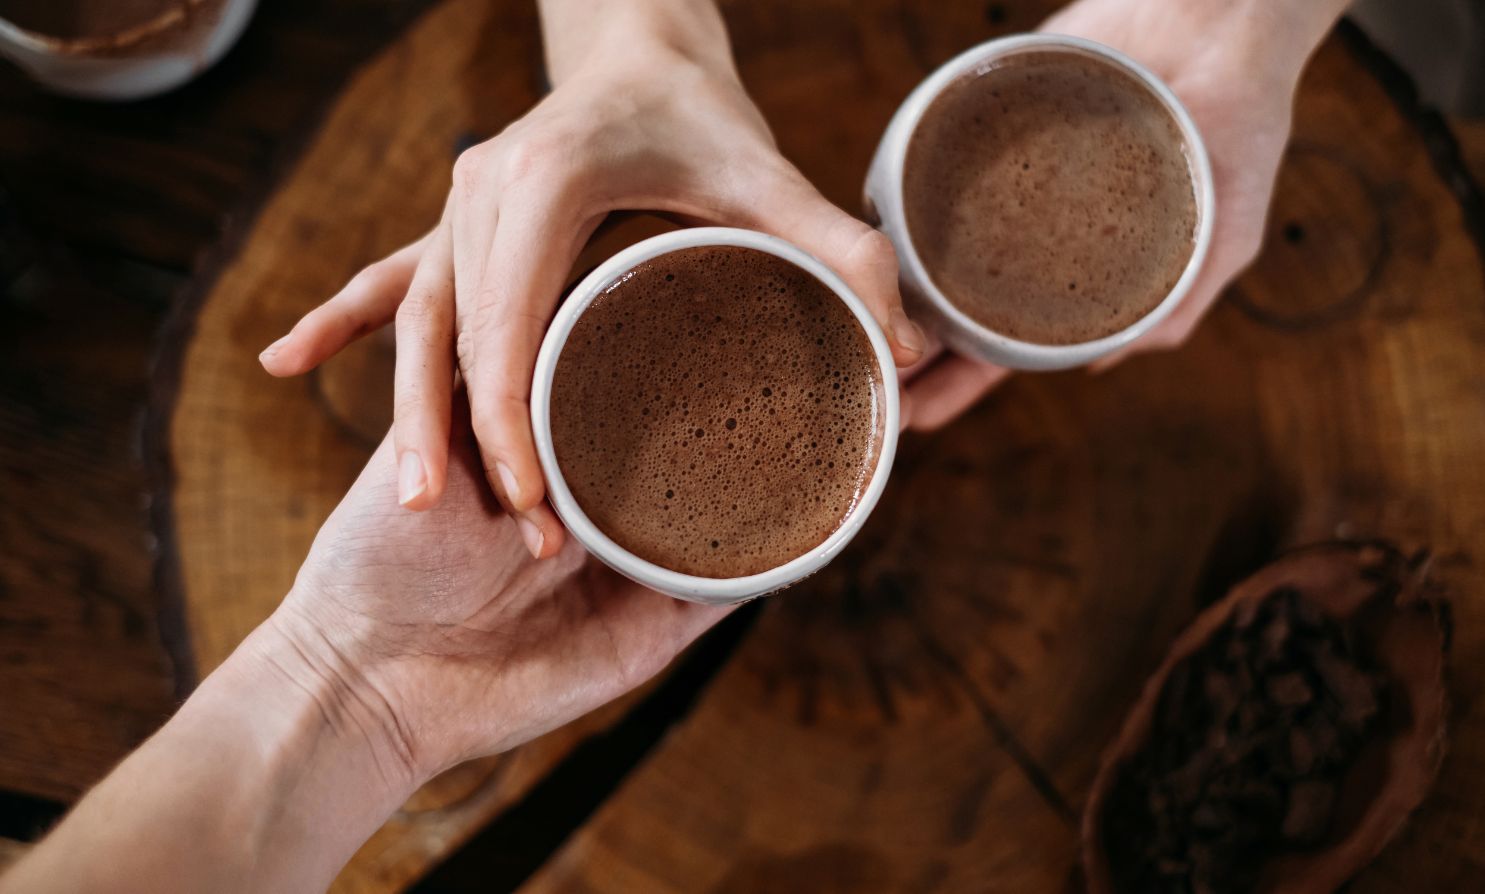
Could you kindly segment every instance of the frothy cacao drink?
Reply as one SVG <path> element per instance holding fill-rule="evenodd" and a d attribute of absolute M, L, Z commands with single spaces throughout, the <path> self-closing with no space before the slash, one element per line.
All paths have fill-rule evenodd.
<path fill-rule="evenodd" d="M 910 238 L 932 281 L 954 305 L 991 330 L 1026 342 L 1053 345 L 1087 342 L 1119 332 L 1152 311 L 1175 287 L 1193 253 L 1198 207 L 1184 141 L 1176 119 L 1144 83 L 1108 62 L 1075 52 L 1032 51 L 1007 57 L 953 82 L 926 109 L 909 142 L 903 178 L 904 205 Z"/>
<path fill-rule="evenodd" d="M 786 260 L 749 247 L 711 246 L 676 250 L 639 265 L 596 298 L 574 325 L 557 361 L 550 399 L 552 441 L 562 475 L 581 509 L 596 526 L 627 551 L 665 568 L 695 576 L 723 578 L 751 575 L 785 564 L 822 543 L 844 522 L 865 489 L 879 457 L 884 416 L 883 381 L 870 341 L 851 311 L 825 284 Z"/>
<path fill-rule="evenodd" d="M 216 7 L 218 2 L 192 4 L 186 0 L 0 0 L 0 18 L 4 18 L 21 28 L 50 37 L 65 39 L 92 39 L 113 37 L 148 24 L 166 14 L 175 11 L 185 14 L 194 6 Z"/>

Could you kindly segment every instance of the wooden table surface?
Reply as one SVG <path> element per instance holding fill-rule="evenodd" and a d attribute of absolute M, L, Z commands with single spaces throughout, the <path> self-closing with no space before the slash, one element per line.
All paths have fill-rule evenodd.
<path fill-rule="evenodd" d="M 464 767 L 418 796 L 367 846 L 338 883 L 340 890 L 397 890 L 470 841 L 423 882 L 425 890 L 700 890 L 1060 889 L 1075 883 L 1073 824 L 1096 754 L 1167 641 L 1202 603 L 1281 547 L 1317 537 L 1383 535 L 1434 546 L 1459 586 L 1477 591 L 1485 484 L 1468 460 L 1478 454 L 1481 323 L 1480 201 L 1441 122 L 1413 106 L 1400 75 L 1353 35 L 1329 43 L 1306 81 L 1267 252 L 1188 350 L 1139 361 L 1095 384 L 1074 374 L 1020 380 L 943 436 L 906 442 L 895 486 L 857 550 L 807 587 L 735 617 L 656 686 L 509 756 Z M 267 385 L 251 366 L 257 349 L 349 272 L 433 219 L 456 148 L 518 115 L 541 91 L 535 19 L 525 0 L 449 0 L 407 29 L 424 2 L 268 2 L 239 51 L 199 83 L 169 98 L 117 108 L 47 99 L 6 71 L 0 88 L 0 271 L 7 282 L 0 341 L 0 785 L 0 837 L 26 838 L 152 728 L 278 599 L 313 531 L 358 468 L 385 415 L 385 350 L 371 343 L 308 383 Z M 1050 4 L 759 3 L 725 3 L 744 76 L 789 153 L 835 201 L 854 208 L 866 158 L 892 107 L 930 67 L 977 40 L 1033 26 Z M 1408 868 L 1424 861 L 1439 886 L 1468 876 L 1485 852 L 1469 818 L 1485 736 L 1474 736 L 1444 770 L 1447 788 L 1359 888 L 1404 891 Z M 247 431 L 275 415 L 308 447 L 295 459 Z M 1485 677 L 1463 673 L 1461 735 L 1472 728 L 1469 697 Z M 391 40 L 396 43 L 335 96 L 354 65 Z M 1478 633 L 1484 606 L 1465 604 L 1460 630 Z M 1460 636 L 1461 654 L 1478 658 L 1485 639 Z M 611 233 L 592 258 L 639 231 Z"/>
<path fill-rule="evenodd" d="M 265 0 L 239 47 L 212 72 L 171 96 L 125 105 L 92 104 L 48 96 L 0 61 L 0 837 L 29 837 L 165 719 L 197 679 L 178 609 L 159 597 L 151 483 L 161 471 L 146 460 L 150 374 L 161 330 L 196 271 L 210 267 L 320 121 L 326 106 L 358 63 L 398 34 L 429 4 L 424 0 Z"/>

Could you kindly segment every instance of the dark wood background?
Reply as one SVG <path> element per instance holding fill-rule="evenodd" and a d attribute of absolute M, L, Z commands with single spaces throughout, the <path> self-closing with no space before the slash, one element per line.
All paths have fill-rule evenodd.
<path fill-rule="evenodd" d="M 155 563 L 162 508 L 150 504 L 164 470 L 150 465 L 167 451 L 158 442 L 166 420 L 149 418 L 152 363 L 160 345 L 183 338 L 179 306 L 197 297 L 232 253 L 262 202 L 299 155 L 330 103 L 357 65 L 401 33 L 430 0 L 265 0 L 241 46 L 203 79 L 168 97 L 115 107 L 48 98 L 9 68 L 0 68 L 0 476 L 0 839 L 29 840 L 169 714 L 197 677 L 181 606 L 159 595 L 179 591 L 172 563 Z M 609 771 L 627 769 L 653 746 L 756 618 L 750 613 L 721 633 L 608 734 L 610 753 L 578 765 L 507 812 L 489 834 L 536 859 L 550 853 L 618 781 Z M 1404 78 L 1352 34 L 1353 50 L 1363 55 L 1450 175 L 1467 224 L 1479 225 L 1479 195 L 1458 166 L 1457 149 L 1443 123 L 1412 105 Z M 475 856 L 452 862 L 429 883 L 465 889 L 488 868 Z M 1462 123 L 1466 151 L 1485 161 L 1485 132 Z M 1007 8 L 992 2 L 974 14 L 996 28 L 1006 27 Z M 521 879 L 538 866 L 505 866 L 503 878 Z M 827 866 L 849 874 L 850 854 Z"/>
<path fill-rule="evenodd" d="M 195 679 L 176 609 L 158 598 L 145 437 L 150 371 L 162 326 L 195 272 L 211 267 L 225 236 L 248 220 L 277 175 L 292 161 L 349 73 L 430 4 L 425 0 L 265 0 L 241 43 L 219 66 L 177 93 L 135 104 L 93 104 L 48 96 L 0 62 L 0 409 L 0 789 L 14 806 L 29 797 L 35 810 L 72 801 L 167 717 Z M 28 823 L 15 807 L 0 834 L 26 835 Z"/>

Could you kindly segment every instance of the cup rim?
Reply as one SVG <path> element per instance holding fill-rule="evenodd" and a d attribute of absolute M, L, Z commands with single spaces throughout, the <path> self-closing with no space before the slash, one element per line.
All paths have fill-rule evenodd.
<path fill-rule="evenodd" d="M 971 332 L 980 343 L 989 345 L 996 356 L 1017 358 L 1017 368 L 1050 370 L 1077 366 L 1125 347 L 1166 319 L 1189 292 L 1201 272 L 1210 249 L 1215 221 L 1215 190 L 1210 160 L 1203 138 L 1185 106 L 1165 82 L 1134 59 L 1109 46 L 1080 37 L 1051 33 L 1032 33 L 993 39 L 965 50 L 938 68 L 924 80 L 905 103 L 900 142 L 887 157 L 888 185 L 904 238 L 898 248 L 900 262 L 908 266 L 923 295 L 962 332 Z M 976 68 L 1009 56 L 1038 50 L 1073 52 L 1098 58 L 1126 72 L 1149 89 L 1176 121 L 1186 148 L 1198 218 L 1192 253 L 1175 285 L 1157 305 L 1123 329 L 1094 340 L 1062 344 L 1044 344 L 1015 338 L 990 328 L 964 312 L 944 295 L 922 262 L 906 222 L 904 173 L 907 153 L 917 127 L 931 105 L 951 83 Z"/>
<path fill-rule="evenodd" d="M 565 526 L 593 555 L 615 570 L 640 583 L 684 600 L 708 604 L 731 604 L 773 592 L 805 578 L 831 562 L 862 527 L 884 491 L 894 459 L 899 432 L 900 410 L 896 368 L 886 338 L 862 299 L 828 266 L 791 242 L 756 231 L 725 227 L 696 227 L 662 234 L 642 241 L 618 253 L 599 265 L 574 288 L 555 314 L 538 353 L 531 392 L 531 422 L 549 499 Z M 552 438 L 550 406 L 552 384 L 558 360 L 576 322 L 593 301 L 633 267 L 676 250 L 709 246 L 733 246 L 763 251 L 798 266 L 824 284 L 846 305 L 866 334 L 881 374 L 884 410 L 880 444 L 874 470 L 857 501 L 834 531 L 817 546 L 781 565 L 751 575 L 729 578 L 711 578 L 675 571 L 635 555 L 612 540 L 581 509 L 561 473 Z"/>

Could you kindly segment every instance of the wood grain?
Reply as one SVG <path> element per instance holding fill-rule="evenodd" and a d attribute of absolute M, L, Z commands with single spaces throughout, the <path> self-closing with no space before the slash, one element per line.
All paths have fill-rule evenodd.
<path fill-rule="evenodd" d="M 1333 39 L 1306 78 L 1264 255 L 1190 345 L 1176 354 L 1138 359 L 1101 378 L 1072 374 L 1018 378 L 950 430 L 906 443 L 892 489 L 851 553 L 814 580 L 768 605 L 758 628 L 692 715 L 523 891 L 1054 891 L 1080 888 L 1074 823 L 1100 750 L 1173 635 L 1211 598 L 1281 547 L 1329 537 L 1383 535 L 1433 547 L 1456 598 L 1455 741 L 1436 792 L 1400 839 L 1354 884 L 1353 891 L 1468 890 L 1480 870 L 1485 841 L 1470 805 L 1484 780 L 1485 722 L 1476 714 L 1485 637 L 1479 545 L 1485 529 L 1485 474 L 1477 458 L 1485 421 L 1485 305 L 1480 250 L 1466 235 L 1455 185 L 1440 175 L 1414 120 L 1402 116 L 1355 54 Z M 768 21 L 753 3 L 732 13 L 741 66 L 791 153 L 835 201 L 851 203 L 869 140 L 921 69 L 882 84 L 880 72 L 916 46 L 924 68 L 998 28 L 965 20 L 906 28 L 869 31 L 842 10 L 833 28 L 800 29 L 782 13 Z M 788 30 L 825 40 L 807 87 L 767 89 Z M 1023 24 L 1026 5 L 1005 4 L 1007 26 Z M 856 62 L 845 48 L 862 45 L 870 63 Z M 864 121 L 844 121 L 837 108 L 859 110 Z"/>
<path fill-rule="evenodd" d="M 21 792 L 70 803 L 167 717 L 194 680 L 183 638 L 173 635 L 178 612 L 160 598 L 154 577 L 149 474 L 140 445 L 156 334 L 193 265 L 221 240 L 234 216 L 252 208 L 274 172 L 297 150 L 349 70 L 428 4 L 423 0 L 265 0 L 239 48 L 204 78 L 175 94 L 130 104 L 91 104 L 49 96 L 0 63 L 0 693 L 0 790 Z"/>
<path fill-rule="evenodd" d="M 113 295 L 72 278 L 37 283 L 35 293 L 4 309 L 0 330 L 0 575 L 0 788 L 69 802 L 168 717 L 175 705 L 174 672 L 159 638 L 142 472 L 129 464 L 145 389 L 146 347 L 153 322 L 148 312 L 113 301 Z"/>
<path fill-rule="evenodd" d="M 533 104 L 541 87 L 535 7 L 514 3 L 456 2 L 441 6 L 356 77 L 299 166 L 266 204 L 242 246 L 182 330 L 193 332 L 181 354 L 162 365 L 166 396 L 178 370 L 180 384 L 168 437 L 174 477 L 170 506 L 194 654 L 201 674 L 209 672 L 279 603 L 321 522 L 354 478 L 385 426 L 389 398 L 385 345 L 372 341 L 309 378 L 275 382 L 260 370 L 255 356 L 304 312 L 337 290 L 357 268 L 413 238 L 435 221 L 448 188 L 450 166 L 459 146 L 493 133 Z M 336 883 L 336 892 L 398 890 L 547 773 L 586 733 L 622 715 L 626 701 L 526 748 L 451 771 L 418 794 L 365 845 Z"/>
<path fill-rule="evenodd" d="M 1459 139 L 1463 156 L 1473 179 L 1477 184 L 1485 181 L 1485 119 L 1456 119 L 1451 120 L 1451 128 Z"/>
<path fill-rule="evenodd" d="M 46 240 L 186 271 L 221 234 L 225 218 L 270 184 L 275 167 L 290 157 L 347 71 L 429 5 L 429 0 L 263 0 L 238 46 L 214 68 L 180 90 L 142 102 L 98 104 L 45 94 L 9 68 L 0 83 L 0 171 L 18 209 L 34 232 Z"/>
<path fill-rule="evenodd" d="M 1355 890 L 1456 890 L 1479 872 L 1485 831 L 1472 817 L 1485 785 L 1485 723 L 1470 711 L 1485 681 L 1485 609 L 1479 545 L 1485 532 L 1485 398 L 1485 274 L 1462 217 L 1458 185 L 1441 176 L 1417 120 L 1403 115 L 1352 49 L 1332 40 L 1307 76 L 1264 256 L 1182 352 L 1138 359 L 1096 379 L 1079 373 L 1018 377 L 951 429 L 904 443 L 891 489 L 852 550 L 806 584 L 765 604 L 760 619 L 690 712 L 525 887 L 533 891 L 699 891 L 1062 890 L 1078 887 L 1076 818 L 1101 749 L 1173 635 L 1208 601 L 1283 546 L 1339 536 L 1376 536 L 1431 546 L 1456 601 L 1456 742 L 1438 793 Z M 494 132 L 538 96 L 536 25 L 524 4 L 447 0 L 353 82 L 300 165 L 269 201 L 232 262 L 202 299 L 182 355 L 169 439 L 180 575 L 201 667 L 209 668 L 278 602 L 319 523 L 354 476 L 385 416 L 385 349 L 371 345 L 316 381 L 270 382 L 256 368 L 255 353 L 358 268 L 432 225 L 441 204 L 455 147 Z M 836 202 L 854 209 L 869 154 L 894 107 L 932 66 L 985 37 L 1034 26 L 1049 3 L 939 4 L 756 1 L 724 4 L 744 77 L 789 155 Z M 337 883 L 338 890 L 393 890 L 534 787 L 588 733 L 616 720 L 623 705 L 506 757 L 509 766 L 466 771 L 379 831 Z"/>

